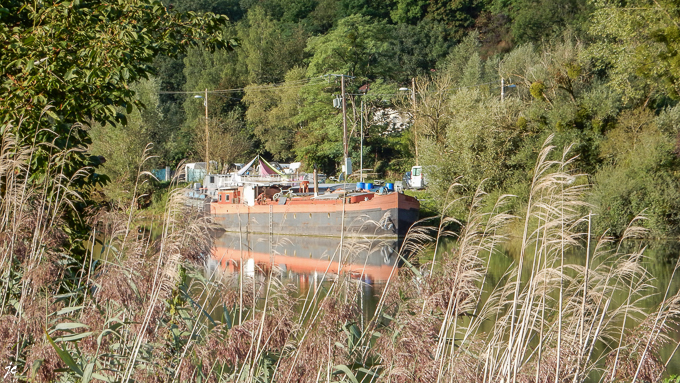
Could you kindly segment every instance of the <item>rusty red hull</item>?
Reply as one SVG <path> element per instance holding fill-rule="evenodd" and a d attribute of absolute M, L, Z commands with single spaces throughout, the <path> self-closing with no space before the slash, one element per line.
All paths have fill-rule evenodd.
<path fill-rule="evenodd" d="M 241 204 L 228 204 L 212 203 L 208 205 L 212 216 L 226 231 L 271 234 L 323 236 L 340 237 L 342 232 L 347 237 L 388 237 L 403 238 L 412 224 L 418 219 L 419 203 L 415 198 L 398 193 L 383 195 L 367 193 L 343 198 L 324 200 L 305 198 L 295 198 L 286 200 L 284 205 L 274 201 L 252 206 Z"/>

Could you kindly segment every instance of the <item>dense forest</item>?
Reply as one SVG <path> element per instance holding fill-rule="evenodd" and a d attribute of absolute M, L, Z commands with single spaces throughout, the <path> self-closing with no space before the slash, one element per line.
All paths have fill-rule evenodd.
<path fill-rule="evenodd" d="M 677 79 L 678 12 L 674 2 L 557 1 L 547 0 L 402 0 L 382 1 L 360 0 L 256 0 L 178 1 L 165 5 L 178 11 L 211 12 L 229 17 L 223 33 L 236 41 L 235 49 L 210 51 L 198 45 L 175 57 L 158 56 L 153 63 L 154 75 L 132 85 L 144 108 L 127 115 L 128 125 L 94 125 L 91 151 L 107 159 L 102 171 L 115 180 L 114 185 L 131 184 L 147 143 L 154 143 L 155 166 L 176 166 L 181 160 L 200 161 L 205 157 L 205 122 L 202 92 L 208 89 L 210 158 L 223 165 L 245 161 L 256 152 L 278 162 L 302 161 L 309 170 L 315 163 L 331 176 L 338 173 L 343 152 L 341 110 L 333 107 L 333 99 L 340 96 L 340 74 L 346 75 L 350 156 L 358 169 L 360 128 L 364 130 L 364 165 L 395 181 L 418 160 L 429 169 L 432 193 L 442 205 L 449 185 L 460 175 L 461 182 L 471 187 L 484 180 L 487 190 L 524 196 L 539 149 L 549 135 L 555 135 L 553 144 L 560 148 L 572 144 L 570 156 L 578 156 L 573 165 L 589 177 L 593 190 L 590 200 L 597 208 L 599 226 L 620 233 L 634 216 L 644 211 L 649 219 L 646 224 L 656 236 L 680 234 L 678 158 L 677 140 L 680 111 L 676 106 L 680 90 Z"/>

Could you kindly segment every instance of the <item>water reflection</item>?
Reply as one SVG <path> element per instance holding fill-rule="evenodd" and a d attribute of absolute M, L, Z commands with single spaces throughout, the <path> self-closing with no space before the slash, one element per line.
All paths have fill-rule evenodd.
<path fill-rule="evenodd" d="M 253 234 L 225 233 L 215 241 L 215 247 L 208 267 L 212 269 L 218 267 L 229 273 L 243 272 L 246 276 L 252 276 L 259 271 L 267 273 L 275 269 L 285 277 L 298 280 L 303 291 L 311 279 L 325 278 L 333 278 L 340 273 L 347 273 L 352 277 L 370 284 L 386 282 L 395 270 L 398 262 L 398 243 L 395 239 L 385 240 L 368 240 L 346 239 L 342 241 L 338 238 L 316 237 L 288 237 Z"/>

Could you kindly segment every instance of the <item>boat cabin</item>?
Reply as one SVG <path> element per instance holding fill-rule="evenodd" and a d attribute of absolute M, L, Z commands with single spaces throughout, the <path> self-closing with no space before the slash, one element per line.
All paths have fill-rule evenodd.
<path fill-rule="evenodd" d="M 241 190 L 234 188 L 230 189 L 221 189 L 217 191 L 217 204 L 238 204 L 242 203 L 241 198 Z"/>
<path fill-rule="evenodd" d="M 262 204 L 272 200 L 276 194 L 281 192 L 281 187 L 277 185 L 246 185 L 241 187 L 221 188 L 215 192 L 215 197 L 217 204 L 240 204 L 244 203 L 247 205 L 252 206 L 256 204 Z"/>
<path fill-rule="evenodd" d="M 241 204 L 249 206 L 262 205 L 286 205 L 335 204 L 340 203 L 355 204 L 365 202 L 371 200 L 378 194 L 384 194 L 381 192 L 377 194 L 373 192 L 336 190 L 332 192 L 328 191 L 325 194 L 316 196 L 292 193 L 290 188 L 286 189 L 280 184 L 247 184 L 243 186 L 233 187 L 223 187 L 215 191 L 212 203 L 223 205 L 232 205 Z"/>

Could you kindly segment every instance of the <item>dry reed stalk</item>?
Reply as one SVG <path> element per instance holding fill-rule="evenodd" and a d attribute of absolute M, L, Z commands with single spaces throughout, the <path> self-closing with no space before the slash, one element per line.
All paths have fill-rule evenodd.
<path fill-rule="evenodd" d="M 175 190 L 169 194 L 163 229 L 157 261 L 151 284 L 151 297 L 149 301 L 129 359 L 123 381 L 128 381 L 134 368 L 138 354 L 144 338 L 143 333 L 152 324 L 158 302 L 167 298 L 170 292 L 177 281 L 180 260 L 186 250 L 190 250 L 189 257 L 200 257 L 201 250 L 206 250 L 205 246 L 191 247 L 204 243 L 210 243 L 207 234 L 207 228 L 200 219 L 188 224 L 182 230 L 178 230 L 185 207 L 183 194 L 181 190 Z M 202 252 L 205 257 L 210 251 Z M 126 234 L 124 241 L 128 238 Z"/>
<path fill-rule="evenodd" d="M 541 275 L 541 271 L 549 262 L 541 258 L 554 253 L 550 248 L 564 240 L 563 231 L 558 230 L 564 226 L 559 218 L 565 207 L 573 211 L 578 205 L 578 200 L 574 197 L 579 195 L 580 190 L 570 191 L 569 199 L 561 199 L 562 207 L 555 205 L 553 195 L 561 189 L 560 185 L 569 181 L 573 182 L 573 177 L 568 177 L 563 173 L 553 173 L 549 170 L 555 166 L 564 167 L 569 161 L 558 162 L 545 160 L 552 149 L 546 144 L 537 163 L 532 190 L 529 197 L 519 264 L 515 273 L 514 292 L 509 297 L 507 288 L 496 296 L 503 297 L 499 302 L 502 306 L 509 304 L 508 314 L 500 320 L 501 326 L 495 328 L 504 332 L 508 330 L 506 348 L 499 344 L 488 349 L 496 354 L 505 349 L 500 356 L 503 361 L 484 368 L 491 380 L 500 379 L 500 375 L 507 379 L 516 379 L 518 368 L 526 351 L 531 330 L 542 325 L 536 325 L 540 318 L 536 313 L 544 311 L 540 304 L 536 306 L 534 298 L 540 286 L 541 279 L 534 279 Z M 525 255 L 529 244 L 535 241 L 536 248 L 528 283 L 524 290 L 520 292 L 521 281 Z M 539 226 L 530 233 L 529 226 L 533 219 L 539 222 Z M 496 341 L 502 341 L 507 336 L 495 336 Z M 552 232 L 558 232 L 554 237 L 548 237 Z M 574 242 L 572 237 L 566 236 L 569 241 Z"/>
<path fill-rule="evenodd" d="M 414 226 L 399 252 L 405 266 L 390 277 L 379 298 L 375 315 L 365 324 L 360 309 L 361 286 L 345 275 L 336 275 L 324 293 L 320 288 L 300 298 L 278 278 L 273 267 L 265 277 L 239 275 L 238 283 L 217 279 L 215 275 L 198 276 L 190 285 L 179 269 L 197 272 L 189 264 L 199 264 L 212 252 L 207 221 L 186 214 L 180 191 L 170 193 L 159 240 L 135 233 L 141 218 L 134 204 L 93 218 L 106 246 L 98 262 L 91 247 L 88 264 L 73 262 L 58 249 L 64 235 L 54 228 L 70 201 L 77 198 L 70 179 L 59 177 L 59 163 L 68 153 L 53 156 L 56 190 L 27 187 L 24 162 L 32 148 L 21 148 L 7 136 L 0 147 L 0 218 L 0 240 L 3 301 L 0 313 L 0 345 L 13 344 L 0 349 L 0 361 L 23 359 L 41 366 L 34 372 L 37 382 L 60 378 L 57 368 L 64 365 L 44 336 L 43 327 L 51 337 L 82 336 L 78 343 L 60 342 L 84 371 L 86 366 L 99 377 L 125 382 L 133 375 L 141 381 L 280 381 L 309 381 L 350 379 L 365 375 L 366 381 L 535 382 L 584 382 L 593 371 L 602 370 L 606 379 L 657 380 L 664 367 L 658 356 L 659 347 L 668 340 L 667 330 L 680 316 L 680 295 L 668 296 L 653 314 L 644 314 L 640 303 L 649 296 L 649 274 L 641 265 L 644 247 L 625 253 L 621 244 L 643 232 L 632 224 L 618 244 L 604 236 L 591 246 L 582 198 L 585 188 L 569 170 L 572 162 L 565 149 L 560 159 L 552 161 L 549 140 L 539 155 L 525 215 L 519 261 L 493 286 L 487 286 L 490 258 L 505 239 L 504 228 L 513 217 L 504 212 L 507 196 L 501 196 L 488 211 L 481 185 L 471 197 L 449 200 L 436 230 Z M 419 268 L 408 259 L 423 252 L 435 232 L 435 254 L 453 221 L 461 225 L 455 248 L 437 255 L 432 264 Z M 206 305 L 214 298 L 231 305 L 226 322 L 213 319 Z M 570 263 L 565 254 L 582 243 L 587 237 L 585 265 Z M 340 269 L 364 246 L 342 240 Z M 467 215 L 459 219 L 445 216 L 451 206 L 467 202 Z M 54 298 L 48 292 L 68 290 L 69 297 Z M 601 344 L 612 350 L 601 357 L 594 350 Z M 486 320 L 494 323 L 488 333 L 481 331 Z M 31 366 L 24 366 L 27 377 Z"/>
<path fill-rule="evenodd" d="M 577 213 L 585 205 L 579 200 L 585 189 L 582 185 L 571 186 L 575 177 L 562 172 L 571 162 L 564 153 L 561 161 L 554 161 L 548 167 L 544 166 L 546 177 L 535 182 L 539 188 L 528 214 L 532 217 L 525 225 L 526 236 L 522 248 L 525 253 L 531 243 L 534 253 L 526 281 L 520 278 L 521 271 L 519 267 L 507 274 L 515 282 L 496 287 L 482 308 L 474 308 L 481 318 L 462 322 L 458 315 L 450 315 L 447 331 L 440 331 L 436 350 L 442 350 L 444 335 L 457 338 L 459 323 L 466 323 L 462 343 L 456 347 L 477 356 L 477 364 L 457 359 L 453 345 L 449 344 L 446 365 L 440 361 L 437 379 L 460 381 L 453 372 L 466 365 L 479 373 L 484 381 L 495 381 L 500 378 L 506 381 L 583 381 L 598 364 L 599 359 L 591 360 L 595 343 L 615 339 L 616 323 L 620 318 L 640 314 L 639 302 L 647 296 L 643 293 L 649 286 L 640 275 L 645 275 L 638 263 L 639 253 L 624 254 L 607 250 L 612 241 L 604 236 L 590 252 L 585 266 L 567 264 L 563 255 L 569 247 L 577 246 L 579 238 L 589 235 L 576 230 L 585 220 Z M 482 338 L 483 351 L 473 352 L 477 330 L 484 318 L 496 318 L 494 329 L 489 335 Z M 611 297 L 623 293 L 634 297 L 628 305 L 614 306 Z M 463 248 L 466 242 L 463 238 L 475 239 L 463 228 L 458 243 Z M 447 319 L 453 305 L 456 300 L 449 300 L 446 309 L 441 311 Z M 466 269 L 458 261 L 452 269 L 459 272 Z M 409 370 L 396 366 L 395 371 L 398 375 Z M 534 346 L 531 340 L 538 335 L 541 340 Z M 463 294 L 466 288 L 457 288 L 457 294 Z M 551 173 L 550 167 L 558 168 L 558 173 Z M 528 230 L 530 222 L 535 222 L 534 229 Z M 442 328 L 448 325 L 443 321 Z"/>
<path fill-rule="evenodd" d="M 54 318 L 53 314 L 64 307 L 63 301 L 57 301 L 53 295 L 63 289 L 65 278 L 73 273 L 73 259 L 63 252 L 67 237 L 61 229 L 63 223 L 61 217 L 64 209 L 73 209 L 71 199 L 79 200 L 80 196 L 73 188 L 73 182 L 79 177 L 83 176 L 85 172 L 76 172 L 69 180 L 60 171 L 67 157 L 78 149 L 52 153 L 56 147 L 52 144 L 24 145 L 11 132 L 5 132 L 0 140 L 0 260 L 2 300 L 0 304 L 0 317 L 5 321 L 11 320 L 19 322 L 12 326 L 15 334 L 4 333 L 2 359 L 21 366 L 20 374 L 34 374 L 25 363 L 29 360 L 37 362 L 34 367 L 42 366 L 34 377 L 37 381 L 52 380 L 54 369 L 61 364 L 50 346 L 42 339 L 43 329 L 52 325 Z M 28 165 L 39 151 L 47 162 L 47 173 L 32 180 Z M 47 132 L 37 130 L 35 134 Z"/>
<path fill-rule="evenodd" d="M 112 323 L 123 324 L 122 343 L 115 353 L 134 359 L 134 344 L 143 336 L 147 342 L 157 340 L 153 330 L 158 330 L 162 314 L 159 306 L 141 294 L 147 291 L 154 291 L 154 296 L 164 298 L 174 286 L 178 267 L 178 256 L 195 261 L 206 254 L 209 244 L 206 227 L 187 225 L 175 219 L 166 221 L 172 228 L 165 232 L 164 240 L 157 248 L 151 244 L 150 238 L 124 239 L 137 227 L 133 222 L 134 207 L 130 210 L 126 221 L 114 215 L 100 215 L 110 238 L 107 242 L 105 267 L 91 275 L 91 264 L 70 265 L 75 261 L 59 251 L 66 236 L 59 230 L 61 217 L 66 209 L 74 209 L 71 200 L 80 198 L 72 188 L 75 178 L 84 175 L 84 171 L 76 172 L 74 177 L 67 179 L 61 171 L 66 158 L 77 153 L 73 149 L 50 155 L 47 177 L 53 179 L 49 189 L 46 185 L 29 186 L 26 164 L 37 148 L 19 147 L 10 134 L 3 135 L 0 150 L 0 232 L 0 273 L 3 277 L 2 282 L 3 299 L 0 309 L 1 334 L 3 339 L 2 359 L 16 361 L 29 355 L 28 361 L 36 362 L 38 380 L 52 380 L 53 367 L 61 363 L 43 337 L 43 328 L 54 328 L 56 319 L 69 321 L 66 317 L 57 317 L 53 314 L 63 308 L 77 316 L 88 329 L 103 336 Z M 115 357 L 102 357 L 101 350 L 111 345 L 111 332 L 97 341 L 90 336 L 80 341 L 83 353 L 74 355 L 96 361 L 95 371 L 108 367 L 112 373 L 106 375 L 120 378 Z M 66 299 L 49 296 L 70 286 L 76 289 Z M 19 317 L 20 331 L 15 339 L 16 329 L 4 325 L 13 317 Z M 136 316 L 138 310 L 146 311 L 146 317 L 140 317 L 142 325 L 138 326 L 126 321 Z M 162 266 L 156 273 L 148 273 L 148 263 L 157 258 Z M 175 258 L 152 253 L 160 249 L 170 252 Z M 90 302 L 83 299 L 91 291 L 97 292 Z M 22 373 L 30 375 L 29 365 L 25 365 Z M 64 332 L 50 330 L 53 336 L 60 336 Z M 48 154 L 55 147 L 47 145 L 45 150 Z M 82 308 L 77 308 L 78 302 L 88 302 Z M 90 251 L 90 263 L 94 254 Z M 97 283 L 96 291 L 91 283 Z"/>

